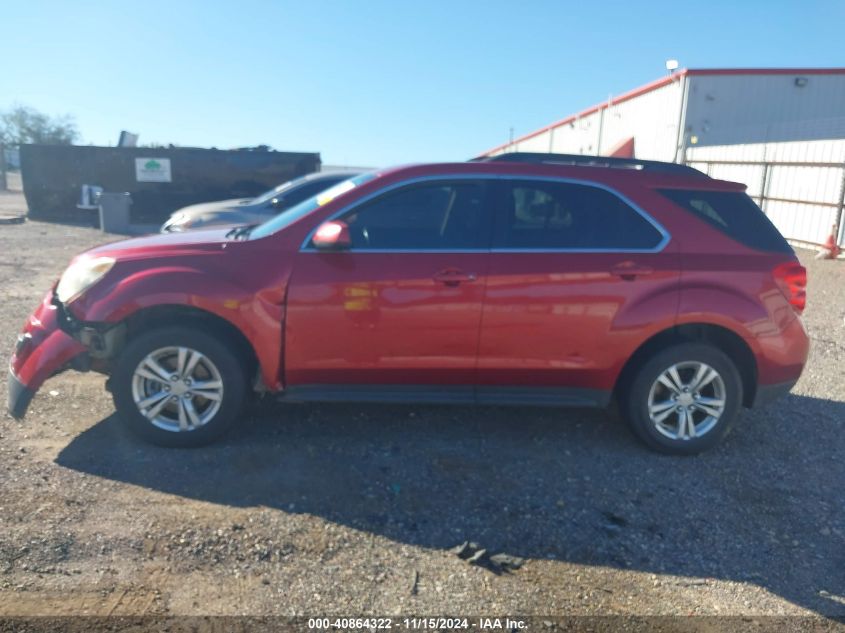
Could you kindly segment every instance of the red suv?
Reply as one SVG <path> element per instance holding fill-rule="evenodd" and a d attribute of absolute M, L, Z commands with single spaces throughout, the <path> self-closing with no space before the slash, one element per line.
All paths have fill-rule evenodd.
<path fill-rule="evenodd" d="M 789 245 L 738 184 L 712 179 L 689 167 L 666 163 L 565 155 L 513 154 L 466 163 L 408 166 L 360 175 L 337 185 L 258 226 L 151 236 L 101 246 L 76 257 L 27 322 L 10 363 L 9 409 L 22 418 L 34 393 L 48 377 L 67 368 L 105 372 L 118 412 L 130 430 L 167 447 L 205 444 L 236 425 L 247 394 L 273 392 L 284 400 L 560 405 L 605 407 L 614 400 L 636 434 L 650 447 L 668 453 L 694 453 L 715 445 L 726 434 L 742 406 L 755 406 L 787 392 L 799 378 L 808 353 L 808 339 L 799 317 L 805 302 L 806 274 Z"/>

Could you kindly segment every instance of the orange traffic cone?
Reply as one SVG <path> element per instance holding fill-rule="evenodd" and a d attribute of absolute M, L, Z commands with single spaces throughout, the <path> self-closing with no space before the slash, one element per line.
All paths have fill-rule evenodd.
<path fill-rule="evenodd" d="M 827 240 L 817 255 L 815 259 L 835 259 L 841 254 L 841 249 L 837 242 L 838 226 L 835 222 L 832 227 L 831 232 Z"/>

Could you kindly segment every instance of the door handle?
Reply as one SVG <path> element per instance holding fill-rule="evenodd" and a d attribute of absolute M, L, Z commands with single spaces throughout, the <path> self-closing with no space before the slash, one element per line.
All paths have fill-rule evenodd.
<path fill-rule="evenodd" d="M 433 275 L 433 279 L 448 286 L 453 287 L 458 285 L 462 282 L 473 282 L 477 280 L 477 275 L 474 273 L 469 273 L 456 269 L 445 269 Z"/>
<path fill-rule="evenodd" d="M 632 261 L 625 261 L 613 266 L 610 273 L 627 281 L 632 281 L 641 276 L 645 276 L 653 273 L 655 271 L 651 267 L 640 265 Z"/>

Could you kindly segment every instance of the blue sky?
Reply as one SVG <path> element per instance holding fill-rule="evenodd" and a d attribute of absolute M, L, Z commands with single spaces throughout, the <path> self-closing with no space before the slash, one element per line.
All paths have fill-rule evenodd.
<path fill-rule="evenodd" d="M 687 68 L 845 66 L 840 34 L 845 20 L 845 1 L 713 0 L 691 2 L 520 0 L 309 1 L 207 0 L 75 1 L 1 0 L 3 65 L 0 75 L 0 110 L 18 102 L 52 114 L 74 115 L 85 143 L 114 145 L 121 128 L 140 133 L 140 141 L 223 148 L 264 143 L 283 150 L 321 151 L 324 163 L 377 166 L 405 162 L 464 159 L 507 140 L 510 127 L 521 134 L 663 75 L 665 59 L 675 57 Z"/>

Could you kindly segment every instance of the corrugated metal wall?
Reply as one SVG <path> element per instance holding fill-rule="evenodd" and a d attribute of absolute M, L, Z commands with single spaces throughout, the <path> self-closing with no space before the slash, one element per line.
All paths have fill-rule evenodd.
<path fill-rule="evenodd" d="M 627 139 L 634 137 L 636 156 L 640 158 L 674 161 L 678 144 L 705 146 L 845 138 L 845 73 L 831 71 L 825 75 L 815 71 L 774 72 L 758 71 L 691 71 L 668 83 L 664 80 L 620 96 L 585 111 L 492 151 L 491 155 L 514 151 L 589 154 L 607 154 Z M 686 88 L 686 105 L 682 116 L 683 93 Z M 678 135 L 678 124 L 684 125 L 684 135 Z"/>
<path fill-rule="evenodd" d="M 689 84 L 685 125 L 688 136 L 696 136 L 700 145 L 719 145 L 782 142 L 845 138 L 845 74 L 806 74 L 796 73 L 772 74 L 692 74 L 687 77 Z"/>
<path fill-rule="evenodd" d="M 609 99 L 610 105 L 602 105 L 581 116 L 572 117 L 557 125 L 489 153 L 493 155 L 509 152 L 547 152 L 577 154 L 607 154 L 627 139 L 634 137 L 636 157 L 659 160 L 674 160 L 677 141 L 682 97 L 683 83 L 679 77 L 677 81 L 616 103 Z"/>
<path fill-rule="evenodd" d="M 845 74 L 838 69 L 794 71 L 691 71 L 676 80 L 661 80 L 590 109 L 491 152 L 495 154 L 518 151 L 608 155 L 618 145 L 633 136 L 637 158 L 673 161 L 679 159 L 685 145 L 686 161 L 718 178 L 746 183 L 749 192 L 789 240 L 814 244 L 825 243 L 835 222 L 839 222 L 838 243 L 845 245 L 845 228 L 842 216 L 845 180 Z M 679 124 L 684 126 L 683 136 L 678 133 Z"/>
<path fill-rule="evenodd" d="M 786 238 L 794 241 L 822 245 L 828 238 L 833 224 L 839 222 L 838 242 L 845 246 L 845 228 L 842 224 L 843 196 L 845 192 L 845 140 L 828 140 L 694 147 L 687 150 L 687 164 L 704 171 L 715 178 L 745 183 L 749 192 Z"/>
<path fill-rule="evenodd" d="M 635 155 L 639 158 L 655 160 L 674 161 L 675 157 L 682 98 L 683 80 L 679 80 L 621 103 L 613 105 L 604 112 L 602 139 L 599 149 L 602 155 L 608 154 L 621 143 L 632 137 L 635 139 Z"/>

